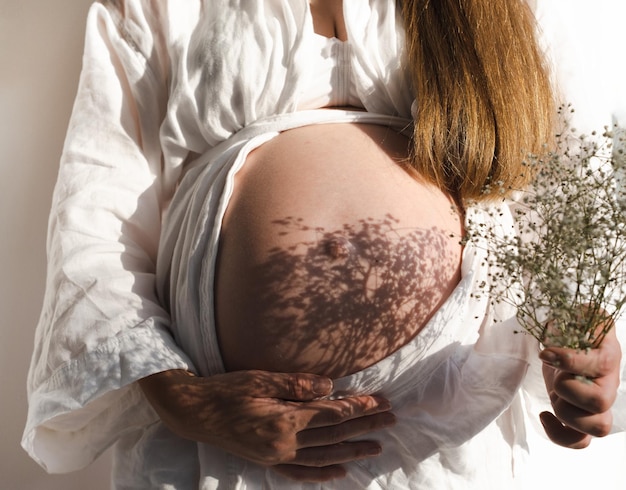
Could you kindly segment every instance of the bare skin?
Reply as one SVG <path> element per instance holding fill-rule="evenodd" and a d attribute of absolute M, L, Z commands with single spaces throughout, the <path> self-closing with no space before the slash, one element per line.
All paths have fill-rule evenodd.
<path fill-rule="evenodd" d="M 368 124 L 336 124 L 309 126 L 286 131 L 250 154 L 243 169 L 238 173 L 221 232 L 215 284 L 216 326 L 222 358 L 228 371 L 255 369 L 277 372 L 310 372 L 335 378 L 355 373 L 390 355 L 415 337 L 460 281 L 462 223 L 451 199 L 432 185 L 415 180 L 397 164 L 408 155 L 408 139 L 385 127 Z"/>
<path fill-rule="evenodd" d="M 347 33 L 343 16 L 343 8 L 342 1 L 332 0 L 309 0 L 310 8 L 313 19 L 314 29 L 317 34 L 330 38 L 335 37 L 342 41 L 347 41 Z"/>
<path fill-rule="evenodd" d="M 305 374 L 286 374 L 257 371 L 233 372 L 206 378 L 194 376 L 186 371 L 172 370 L 150 376 L 139 381 L 140 386 L 165 425 L 179 437 L 218 446 L 231 453 L 259 464 L 273 467 L 275 471 L 295 480 L 321 482 L 345 476 L 345 470 L 341 465 L 347 462 L 379 455 L 383 448 L 374 441 L 349 442 L 349 440 L 393 425 L 395 421 L 389 402 L 378 396 L 361 396 L 332 401 L 323 398 L 332 392 L 332 382 L 327 378 Z"/>
<path fill-rule="evenodd" d="M 620 371 L 621 351 L 620 344 L 613 328 L 598 348 L 587 351 L 577 351 L 570 349 L 551 347 L 542 351 L 540 357 L 544 363 L 543 370 L 544 377 L 553 408 L 554 414 L 547 412 L 542 413 L 540 417 L 546 433 L 553 442 L 562 446 L 576 449 L 588 447 L 593 437 L 602 437 L 608 435 L 612 426 L 613 417 L 611 411 L 620 382 Z"/>

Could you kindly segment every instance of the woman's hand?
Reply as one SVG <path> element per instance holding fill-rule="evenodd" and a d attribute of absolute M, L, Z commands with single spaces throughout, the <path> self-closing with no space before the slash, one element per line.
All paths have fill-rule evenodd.
<path fill-rule="evenodd" d="M 616 398 L 620 380 L 621 348 L 613 328 L 598 348 L 587 351 L 579 351 L 563 348 L 549 347 L 541 352 L 540 357 L 544 363 L 543 372 L 554 413 L 545 412 L 540 415 L 541 421 L 547 434 L 552 441 L 562 446 L 573 448 L 583 448 L 588 446 L 593 436 L 601 438 L 610 432 L 613 420 L 611 408 Z"/>
<path fill-rule="evenodd" d="M 323 399 L 332 391 L 332 382 L 327 378 L 306 374 L 287 374 L 258 371 L 240 371 L 202 378 L 181 370 L 172 370 L 150 376 L 139 381 L 145 395 L 167 427 L 181 437 L 214 445 L 238 456 L 262 465 L 271 466 L 278 472 L 290 478 L 302 481 L 324 481 L 345 476 L 344 463 L 380 454 L 381 446 L 374 441 L 348 442 L 353 438 L 390 426 L 395 422 L 389 402 L 379 397 L 371 396 L 359 396 L 338 400 Z"/>

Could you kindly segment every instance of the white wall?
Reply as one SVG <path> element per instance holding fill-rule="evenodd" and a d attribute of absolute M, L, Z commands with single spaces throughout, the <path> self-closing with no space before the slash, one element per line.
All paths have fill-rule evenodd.
<path fill-rule="evenodd" d="M 34 329 L 39 313 L 43 291 L 45 264 L 45 239 L 47 216 L 64 136 L 76 87 L 81 57 L 86 12 L 91 0 L 0 0 L 0 272 L 0 387 L 0 490 L 103 490 L 109 488 L 109 463 L 106 457 L 85 471 L 71 475 L 49 476 L 30 460 L 19 444 L 25 420 L 26 406 L 25 379 L 33 343 Z"/>

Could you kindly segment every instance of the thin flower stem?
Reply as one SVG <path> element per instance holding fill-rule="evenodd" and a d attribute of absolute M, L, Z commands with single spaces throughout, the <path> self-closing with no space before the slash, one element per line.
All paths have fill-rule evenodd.
<path fill-rule="evenodd" d="M 605 140 L 599 141 L 577 136 L 565 129 L 557 139 L 558 151 L 542 156 L 529 156 L 525 165 L 537 176 L 529 189 L 520 192 L 522 197 L 516 206 L 515 214 L 517 234 L 512 236 L 499 232 L 496 220 L 479 220 L 480 226 L 468 227 L 467 239 L 482 244 L 489 253 L 490 281 L 487 290 L 495 303 L 504 301 L 517 307 L 520 325 L 538 340 L 576 348 L 591 348 L 601 342 L 626 304 L 626 189 L 622 188 L 626 175 L 626 158 L 607 157 L 611 146 L 608 129 L 603 132 Z M 487 217 L 498 217 L 497 211 L 487 211 Z"/>

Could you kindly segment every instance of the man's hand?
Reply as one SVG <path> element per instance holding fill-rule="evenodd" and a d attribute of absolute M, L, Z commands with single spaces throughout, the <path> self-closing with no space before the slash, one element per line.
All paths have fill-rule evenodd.
<path fill-rule="evenodd" d="M 583 448 L 588 446 L 593 436 L 601 438 L 610 432 L 613 420 L 611 408 L 615 400 L 620 381 L 620 372 L 621 350 L 614 329 L 609 332 L 600 346 L 596 349 L 584 351 L 552 347 L 547 348 L 541 352 L 540 357 L 544 363 L 543 372 L 554 413 L 544 412 L 540 417 L 546 433 L 553 442 L 562 446 L 573 448 Z"/>
<path fill-rule="evenodd" d="M 332 382 L 327 378 L 306 374 L 287 374 L 258 371 L 243 371 L 227 373 L 206 378 L 196 377 L 182 370 L 172 370 L 150 376 L 139 381 L 146 396 L 166 426 L 181 437 L 214 445 L 238 456 L 262 465 L 271 466 L 284 476 L 301 481 L 324 481 L 345 476 L 343 463 L 378 455 L 382 449 L 376 441 L 348 441 L 391 425 L 395 422 L 389 402 L 377 396 L 359 396 L 337 400 L 324 399 L 332 392 Z"/>

